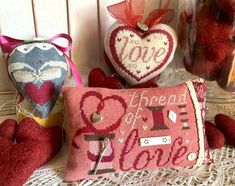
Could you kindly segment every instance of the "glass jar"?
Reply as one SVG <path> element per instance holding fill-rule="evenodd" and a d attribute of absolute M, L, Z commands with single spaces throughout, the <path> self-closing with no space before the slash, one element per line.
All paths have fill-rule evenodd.
<path fill-rule="evenodd" d="M 224 112 L 227 114 L 234 115 L 235 111 L 235 49 L 235 31 L 234 27 L 235 23 L 235 5 L 234 0 L 179 0 L 178 23 L 178 31 L 179 45 L 181 56 L 179 66 L 184 68 L 178 68 L 177 72 L 179 79 L 185 80 L 186 79 L 192 78 L 192 75 L 198 76 L 206 80 L 208 89 L 207 93 L 208 109 L 212 109 L 212 112 Z"/>

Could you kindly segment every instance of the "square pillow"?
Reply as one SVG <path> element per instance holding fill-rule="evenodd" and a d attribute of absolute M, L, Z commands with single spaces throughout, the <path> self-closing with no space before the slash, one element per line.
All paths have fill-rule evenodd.
<path fill-rule="evenodd" d="M 64 96 L 68 111 L 70 147 L 67 165 L 64 178 L 66 182 L 71 182 L 94 177 L 110 173 L 117 173 L 125 171 L 133 171 L 152 170 L 160 168 L 164 168 L 183 167 L 203 164 L 206 155 L 205 151 L 206 143 L 204 136 L 205 94 L 206 90 L 205 85 L 202 81 L 189 81 L 175 87 L 164 88 L 132 89 L 115 90 L 100 88 L 87 88 L 63 87 L 62 92 Z"/>

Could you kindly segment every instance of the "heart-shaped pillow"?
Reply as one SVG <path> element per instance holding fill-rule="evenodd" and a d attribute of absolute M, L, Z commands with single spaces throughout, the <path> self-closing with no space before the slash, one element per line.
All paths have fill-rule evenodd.
<path fill-rule="evenodd" d="M 41 166 L 50 160 L 61 148 L 63 143 L 63 139 L 62 135 L 63 129 L 58 126 L 47 128 L 43 128 L 37 124 L 34 120 L 29 118 L 26 118 L 17 125 L 16 121 L 12 120 L 7 120 L 3 122 L 0 126 L 0 186 L 22 186 L 33 172 L 33 171 Z M 13 142 L 16 141 L 16 143 Z"/>
<path fill-rule="evenodd" d="M 160 74 L 169 64 L 172 60 L 177 46 L 177 37 L 175 32 L 172 28 L 167 25 L 163 24 L 159 24 L 153 27 L 146 32 L 142 32 L 124 24 L 116 23 L 107 31 L 104 44 L 106 53 L 117 72 L 128 82 L 133 85 L 143 83 L 148 81 L 154 78 Z"/>
<path fill-rule="evenodd" d="M 68 68 L 67 61 L 63 53 L 59 51 L 56 47 L 51 44 L 45 43 L 32 43 L 18 46 L 9 56 L 8 65 L 8 69 L 10 77 L 17 90 L 19 91 L 21 95 L 31 103 L 33 107 L 32 114 L 39 117 L 44 119 L 48 116 L 54 105 L 60 93 L 61 88 L 63 85 L 68 72 Z"/>

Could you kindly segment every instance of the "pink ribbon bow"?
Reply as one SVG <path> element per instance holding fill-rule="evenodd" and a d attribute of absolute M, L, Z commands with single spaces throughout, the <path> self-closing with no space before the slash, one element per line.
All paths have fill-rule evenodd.
<path fill-rule="evenodd" d="M 118 20 L 123 22 L 132 27 L 137 28 L 137 24 L 142 22 L 144 13 L 145 5 L 145 0 L 125 0 L 125 1 L 112 5 L 108 7 L 108 10 L 112 17 L 113 17 Z M 159 9 L 156 9 L 151 12 L 143 23 L 149 27 L 147 28 L 150 28 L 159 23 L 165 18 L 167 22 L 171 22 L 174 17 L 174 11 L 173 9 L 169 9 L 170 1 L 171 0 L 167 0 L 167 1 L 164 7 Z M 170 16 L 166 19 L 167 15 Z"/>
<path fill-rule="evenodd" d="M 82 80 L 73 62 L 66 53 L 70 51 L 72 47 L 72 39 L 69 35 L 65 34 L 60 34 L 56 35 L 49 40 L 37 41 L 26 41 L 12 38 L 4 35 L 0 36 L 0 45 L 2 49 L 3 53 L 7 53 L 10 54 L 16 47 L 24 44 L 35 43 L 44 42 L 49 43 L 53 45 L 59 50 L 63 53 L 66 58 L 68 62 L 73 75 L 77 86 L 82 88 L 83 84 Z M 68 42 L 68 46 L 66 47 L 61 46 L 55 43 L 56 40 L 62 38 L 63 38 L 67 40 Z"/>

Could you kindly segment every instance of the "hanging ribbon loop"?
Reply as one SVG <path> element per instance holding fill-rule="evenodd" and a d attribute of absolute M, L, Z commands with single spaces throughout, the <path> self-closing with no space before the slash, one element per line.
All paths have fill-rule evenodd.
<path fill-rule="evenodd" d="M 49 40 L 51 43 L 52 44 L 58 49 L 63 52 L 69 52 L 71 50 L 72 46 L 72 39 L 69 35 L 65 34 L 59 34 L 53 37 Z M 69 46 L 65 47 L 55 44 L 55 41 L 58 39 L 60 39 L 63 38 L 67 40 L 68 41 L 68 45 Z"/>
<path fill-rule="evenodd" d="M 2 49 L 3 53 L 10 53 L 18 46 L 24 44 L 24 40 L 20 40 L 16 39 L 6 36 L 0 36 L 0 45 Z"/>
<path fill-rule="evenodd" d="M 169 23 L 173 20 L 174 16 L 174 10 L 169 8 L 171 0 L 168 0 L 163 8 L 156 9 L 151 12 L 147 17 L 145 21 L 143 21 L 144 12 L 145 6 L 145 0 L 126 0 L 124 1 L 107 7 L 107 8 L 111 16 L 118 20 L 123 22 L 130 26 L 130 27 L 137 28 L 139 23 L 143 22 L 145 24 L 150 28 L 161 22 L 162 22 L 164 18 L 168 24 Z M 168 16 L 167 20 L 165 18 Z"/>
<path fill-rule="evenodd" d="M 143 0 L 128 0 L 121 2 L 107 7 L 109 12 L 111 15 L 111 16 L 120 21 L 124 22 L 128 25 L 132 27 L 135 27 L 139 21 L 140 23 L 143 18 L 144 11 L 145 5 L 145 1 Z"/>
<path fill-rule="evenodd" d="M 148 25 L 150 28 L 157 24 L 161 23 L 164 19 L 167 23 L 169 23 L 173 20 L 174 16 L 174 11 L 173 9 L 169 9 L 170 4 L 170 0 L 167 0 L 167 1 L 164 7 L 162 8 L 153 10 L 148 16 L 144 22 L 144 24 Z"/>
<path fill-rule="evenodd" d="M 2 49 L 3 53 L 7 53 L 9 54 L 18 46 L 26 44 L 35 43 L 40 43 L 44 42 L 45 43 L 49 43 L 53 45 L 60 51 L 61 51 L 66 58 L 68 62 L 73 75 L 77 86 L 82 88 L 83 84 L 82 80 L 73 62 L 66 53 L 70 51 L 72 47 L 72 39 L 69 35 L 65 34 L 60 34 L 56 35 L 49 40 L 37 41 L 28 41 L 16 39 L 6 36 L 0 36 L 0 45 Z M 54 42 L 58 39 L 62 39 L 60 38 L 66 39 L 68 42 L 68 46 L 65 47 L 57 44 Z"/>

